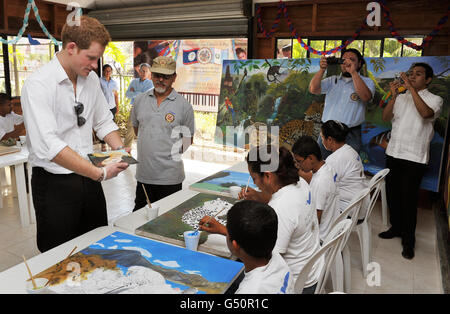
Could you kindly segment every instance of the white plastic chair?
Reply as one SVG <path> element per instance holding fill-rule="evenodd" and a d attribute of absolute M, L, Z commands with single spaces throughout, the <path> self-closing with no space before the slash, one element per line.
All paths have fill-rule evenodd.
<path fill-rule="evenodd" d="M 390 227 L 389 226 L 389 221 L 388 223 L 389 217 L 386 192 L 385 180 L 383 180 L 381 184 L 381 190 L 380 192 L 381 196 L 381 200 L 382 208 L 381 206 L 382 212 L 382 218 L 383 226 L 386 228 Z M 381 170 L 367 182 L 367 186 L 371 186 L 374 181 L 379 173 L 389 168 L 386 168 Z M 385 174 L 387 175 L 389 171 Z"/>
<path fill-rule="evenodd" d="M 386 176 L 390 170 L 386 168 L 379 171 L 370 181 L 368 187 L 370 191 L 370 197 L 368 207 L 364 218 L 361 223 L 358 223 L 352 231 L 356 231 L 359 239 L 361 251 L 362 261 L 363 275 L 365 279 L 367 275 L 367 266 L 371 259 L 371 253 L 372 249 L 371 240 L 371 226 L 370 221 L 371 213 L 374 207 L 385 181 Z"/>
<path fill-rule="evenodd" d="M 358 192 L 347 207 L 338 217 L 334 222 L 333 227 L 343 220 L 351 216 L 351 228 L 345 235 L 343 240 L 336 255 L 334 264 L 331 271 L 334 291 L 349 292 L 351 287 L 351 274 L 350 253 L 347 242 L 352 230 L 354 229 L 358 221 L 358 215 L 364 199 L 369 195 L 370 191 L 367 187 Z"/>
<path fill-rule="evenodd" d="M 335 257 L 339 250 L 341 242 L 350 229 L 351 225 L 351 219 L 345 219 L 336 225 L 331 229 L 322 246 L 309 260 L 302 269 L 296 281 L 294 289 L 295 293 L 301 294 L 304 288 L 305 283 L 309 273 L 310 273 L 313 266 L 319 258 L 324 258 L 324 263 L 317 284 L 315 291 L 315 293 L 322 293 L 332 265 L 333 265 Z"/>

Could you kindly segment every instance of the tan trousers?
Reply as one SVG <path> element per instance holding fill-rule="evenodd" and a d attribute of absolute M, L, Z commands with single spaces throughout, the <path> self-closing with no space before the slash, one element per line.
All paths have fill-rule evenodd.
<path fill-rule="evenodd" d="M 125 136 L 124 145 L 126 147 L 131 147 L 134 139 L 136 135 L 135 134 L 133 126 L 130 118 L 129 117 L 127 124 L 127 131 Z"/>

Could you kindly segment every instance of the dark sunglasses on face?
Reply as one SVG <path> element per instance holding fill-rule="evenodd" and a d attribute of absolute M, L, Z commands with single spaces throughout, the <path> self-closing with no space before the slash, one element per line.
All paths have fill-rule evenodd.
<path fill-rule="evenodd" d="M 78 102 L 76 101 L 77 106 L 74 106 L 77 117 L 77 125 L 80 127 L 84 125 L 86 123 L 86 119 L 84 117 L 80 116 L 82 113 L 84 109 L 84 105 L 80 102 Z"/>
<path fill-rule="evenodd" d="M 174 74 L 169 75 L 157 73 L 153 73 L 152 71 L 152 74 L 154 77 L 158 79 L 163 78 L 165 80 L 171 79 L 172 78 Z"/>

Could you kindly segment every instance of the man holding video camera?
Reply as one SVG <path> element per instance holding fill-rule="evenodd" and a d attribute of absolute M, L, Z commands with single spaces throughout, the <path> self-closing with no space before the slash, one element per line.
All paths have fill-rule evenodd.
<path fill-rule="evenodd" d="M 320 69 L 314 76 L 310 83 L 309 89 L 312 94 L 326 94 L 324 108 L 322 116 L 322 123 L 332 119 L 346 124 L 351 129 L 345 141 L 359 153 L 362 145 L 361 138 L 361 125 L 365 119 L 365 104 L 372 99 L 375 91 L 375 84 L 371 79 L 360 75 L 359 72 L 365 63 L 364 59 L 359 51 L 355 49 L 345 49 L 341 51 L 342 58 L 338 58 L 321 56 L 320 65 Z M 333 75 L 322 80 L 323 75 L 330 64 L 339 64 L 342 72 L 340 75 Z M 332 153 L 325 149 L 319 136 L 318 142 L 324 159 Z"/>

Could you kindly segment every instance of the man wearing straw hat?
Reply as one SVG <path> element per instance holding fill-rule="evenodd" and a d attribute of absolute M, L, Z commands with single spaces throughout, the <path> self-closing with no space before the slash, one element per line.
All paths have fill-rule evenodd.
<path fill-rule="evenodd" d="M 185 98 L 174 90 L 172 86 L 176 78 L 176 62 L 170 57 L 161 56 L 154 59 L 150 70 L 154 88 L 137 96 L 131 112 L 131 119 L 135 132 L 138 137 L 137 146 L 138 162 L 136 172 L 137 185 L 134 211 L 144 207 L 147 202 L 145 194 L 147 192 L 150 202 L 154 202 L 180 190 L 185 176 L 183 163 L 180 156 L 192 143 L 195 128 L 194 121 L 194 114 L 192 106 Z"/>
<path fill-rule="evenodd" d="M 29 161 L 33 167 L 31 183 L 37 223 L 37 244 L 40 251 L 44 252 L 98 227 L 108 225 L 106 203 L 101 182 L 114 177 L 127 168 L 128 164 L 123 162 L 113 163 L 99 169 L 87 160 L 87 154 L 93 152 L 92 130 L 113 149 L 123 148 L 123 144 L 101 89 L 99 79 L 94 71 L 98 66 L 98 60 L 102 56 L 106 46 L 111 39 L 107 30 L 96 18 L 81 16 L 79 26 L 64 25 L 62 32 L 62 50 L 48 63 L 28 77 L 22 89 L 22 101 L 25 125 L 27 130 Z"/>

